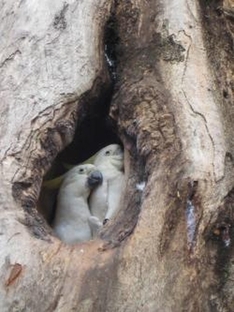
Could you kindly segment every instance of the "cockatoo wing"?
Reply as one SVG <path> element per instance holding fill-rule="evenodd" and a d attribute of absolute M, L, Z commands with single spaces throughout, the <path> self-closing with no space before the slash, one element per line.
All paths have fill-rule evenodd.
<path fill-rule="evenodd" d="M 96 217 L 102 222 L 104 220 L 108 206 L 108 181 L 104 178 L 104 174 L 103 176 L 103 180 L 102 184 L 92 191 L 89 201 L 89 205 L 91 213 L 91 215 L 95 216 Z"/>
<path fill-rule="evenodd" d="M 91 194 L 90 201 L 90 206 L 91 214 L 99 218 L 103 222 L 107 218 L 112 218 L 117 212 L 122 191 L 123 173 L 123 152 L 119 144 L 112 144 L 105 147 L 98 152 L 94 161 L 94 165 L 102 172 L 103 176 L 103 183 Z"/>

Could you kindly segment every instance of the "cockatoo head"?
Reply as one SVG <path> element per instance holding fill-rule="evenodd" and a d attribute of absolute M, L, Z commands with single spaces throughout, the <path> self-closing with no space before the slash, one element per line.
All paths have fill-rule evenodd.
<path fill-rule="evenodd" d="M 90 164 L 85 164 L 83 165 L 79 165 L 74 167 L 68 171 L 65 175 L 61 188 L 65 188 L 69 187 L 70 189 L 74 189 L 74 192 L 79 192 L 84 193 L 86 190 L 88 194 L 93 188 L 102 183 L 103 178 L 101 173 L 94 165 Z"/>
<path fill-rule="evenodd" d="M 109 163 L 115 167 L 119 170 L 123 170 L 123 164 L 124 154 L 122 149 L 120 145 L 118 144 L 111 144 L 101 149 L 96 155 L 94 162 L 95 165 L 98 166 L 105 163 Z"/>

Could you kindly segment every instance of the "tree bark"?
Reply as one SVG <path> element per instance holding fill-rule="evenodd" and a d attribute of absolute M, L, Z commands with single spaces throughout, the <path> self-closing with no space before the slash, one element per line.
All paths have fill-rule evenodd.
<path fill-rule="evenodd" d="M 2 52 L 0 65 L 2 126 L 0 150 L 2 176 L 0 192 L 1 197 L 1 247 L 0 256 L 1 270 L 0 301 L 1 311 L 179 311 L 234 311 L 233 284 L 233 209 L 234 205 L 233 136 L 233 53 L 232 20 L 233 2 L 176 0 L 120 1 L 88 0 L 51 3 L 47 0 L 39 3 L 9 1 L 1 5 Z M 92 241 L 72 246 L 65 245 L 57 239 L 36 207 L 42 180 L 56 156 L 75 138 L 82 143 L 91 123 L 98 122 L 99 129 L 110 118 L 115 121 L 125 152 L 126 187 L 118 216 L 103 227 L 100 237 Z M 86 157 L 93 149 L 83 143 L 77 149 L 77 160 Z M 110 77 L 104 55 L 104 39 L 106 43 Z M 62 160 L 71 157 L 72 152 L 65 149 L 63 153 Z M 108 101 L 114 84 L 108 119 Z M 108 143 L 102 136 L 98 143 Z M 107 28 L 111 31 L 105 40 Z M 95 144 L 91 139 L 87 145 Z M 105 129 L 99 135 L 104 136 Z"/>

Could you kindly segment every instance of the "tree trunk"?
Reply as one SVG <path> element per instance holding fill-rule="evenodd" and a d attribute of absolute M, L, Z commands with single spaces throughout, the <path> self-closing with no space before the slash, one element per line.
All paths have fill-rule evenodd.
<path fill-rule="evenodd" d="M 36 2 L 9 1 L 1 3 L 1 62 L 0 66 L 1 114 L 1 132 L 0 151 L 2 176 L 0 192 L 1 206 L 1 243 L 0 260 L 1 266 L 0 311 L 133 311 L 234 311 L 233 285 L 234 277 L 233 256 L 234 156 L 233 95 L 233 1 L 219 1 L 169 0 L 163 1 L 147 0 L 115 1 L 99 0 L 56 2 L 50 5 L 50 1 Z M 92 241 L 70 246 L 61 242 L 55 237 L 49 225 L 52 210 L 48 212 L 38 201 L 42 180 L 54 160 L 65 162 L 80 162 L 101 147 L 120 139 L 124 145 L 126 186 L 118 216 L 103 227 L 100 237 Z M 119 131 L 117 139 L 113 127 Z"/>

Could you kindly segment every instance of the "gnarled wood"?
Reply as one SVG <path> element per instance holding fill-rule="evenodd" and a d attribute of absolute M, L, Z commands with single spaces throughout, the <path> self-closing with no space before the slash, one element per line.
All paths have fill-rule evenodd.
<path fill-rule="evenodd" d="M 231 20 L 225 13 L 231 2 L 225 0 L 224 9 L 220 10 L 221 3 L 176 0 L 160 1 L 113 1 L 112 5 L 107 1 L 84 1 L 58 2 L 49 8 L 49 0 L 39 4 L 9 2 L 3 6 L 1 27 L 7 34 L 11 25 L 10 45 L 4 35 L 1 71 L 2 82 L 1 89 L 3 104 L 0 109 L 7 116 L 2 126 L 4 136 L 1 142 L 1 167 L 4 178 L 1 189 L 1 270 L 1 311 L 54 311 L 233 311 L 233 187 L 234 183 L 233 160 L 233 76 Z M 35 208 L 42 177 L 59 151 L 72 141 L 76 124 L 94 108 L 84 99 L 88 92 L 91 99 L 103 86 L 110 85 L 104 60 L 102 42 L 105 23 L 110 17 L 115 39 L 112 48 L 117 59 L 114 94 L 109 114 L 117 123 L 120 137 L 125 149 L 126 189 L 119 214 L 104 227 L 98 239 L 71 247 L 63 244 L 53 237 Z"/>
<path fill-rule="evenodd" d="M 89 110 L 98 110 L 92 106 L 94 102 L 87 102 L 89 98 L 100 93 L 100 88 L 105 89 L 109 81 L 103 50 L 104 27 L 110 13 L 110 2 L 105 1 L 58 1 L 52 4 L 48 1 L 37 3 L 29 1 L 8 1 L 1 4 L 1 84 L 0 88 L 1 96 L 0 112 L 2 117 L 1 126 L 1 170 L 2 174 L 1 185 L 1 251 L 0 256 L 2 281 L 1 286 L 1 311 L 48 311 L 59 309 L 66 311 L 72 310 L 76 301 L 79 287 L 70 276 L 77 276 L 78 280 L 82 279 L 80 272 L 85 257 L 88 266 L 89 258 L 85 251 L 87 247 L 75 249 L 62 245 L 60 241 L 49 235 L 50 231 L 36 210 L 35 205 L 39 194 L 42 177 L 59 151 L 72 141 L 77 122 L 82 122 Z M 16 275 L 14 272 L 16 266 L 22 268 Z M 68 283 L 63 279 L 69 279 Z"/>

